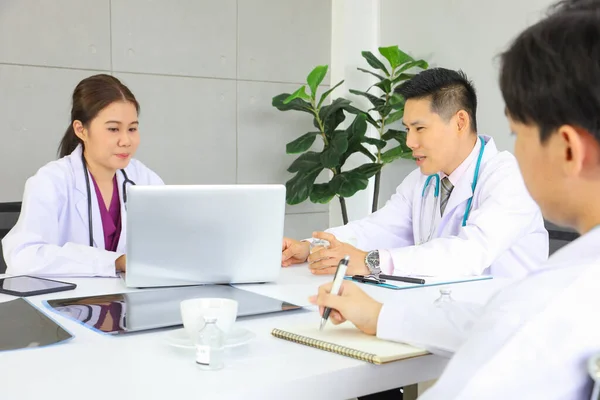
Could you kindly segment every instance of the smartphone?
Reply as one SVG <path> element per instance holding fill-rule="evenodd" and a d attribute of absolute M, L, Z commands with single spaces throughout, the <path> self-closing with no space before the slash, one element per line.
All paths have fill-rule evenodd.
<path fill-rule="evenodd" d="M 64 282 L 48 279 L 24 275 L 20 276 L 0 278 L 0 293 L 16 296 L 23 297 L 38 295 L 75 289 L 77 285 L 73 283 Z"/>

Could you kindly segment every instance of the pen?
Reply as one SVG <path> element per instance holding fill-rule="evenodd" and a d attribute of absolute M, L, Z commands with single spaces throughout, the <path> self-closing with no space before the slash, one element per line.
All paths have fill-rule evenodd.
<path fill-rule="evenodd" d="M 417 284 L 425 284 L 425 280 L 421 278 L 406 277 L 389 275 L 380 274 L 379 277 L 381 279 L 391 280 Z"/>
<path fill-rule="evenodd" d="M 346 272 L 349 261 L 349 256 L 345 256 L 338 264 L 334 278 L 332 289 L 330 294 L 334 295 L 338 295 L 342 283 Z M 326 323 L 328 319 L 331 312 L 331 308 L 326 307 L 323 314 L 320 325 L 319 330 L 322 330 Z"/>

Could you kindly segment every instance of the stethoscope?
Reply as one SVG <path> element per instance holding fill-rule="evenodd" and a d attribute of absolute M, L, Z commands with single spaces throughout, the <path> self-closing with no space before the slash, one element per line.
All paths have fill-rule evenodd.
<path fill-rule="evenodd" d="M 420 215 L 420 242 L 417 244 L 422 244 L 428 242 L 432 238 L 435 228 L 435 216 L 439 206 L 440 178 L 438 174 L 434 174 L 427 177 L 423 188 L 422 195 Z M 423 238 L 424 229 L 423 228 L 425 202 L 428 196 L 431 181 L 434 181 L 434 204 L 430 228 L 427 237 Z M 481 144 L 477 160 L 471 189 L 474 194 L 474 192 L 477 184 L 478 176 L 482 158 L 484 152 L 485 142 L 483 138 L 479 136 Z M 473 198 L 472 195 L 468 200 L 464 215 L 463 214 L 462 227 L 466 226 L 466 223 L 469 216 Z"/>
<path fill-rule="evenodd" d="M 82 160 L 86 182 L 87 192 L 88 207 L 89 229 L 89 246 L 93 248 L 93 235 L 92 212 L 92 202 L 91 189 L 88 171 L 86 161 L 82 152 Z M 127 197 L 126 186 L 128 183 L 132 185 L 137 185 L 133 181 L 129 179 L 124 169 L 121 169 L 124 179 L 122 186 L 122 192 L 125 209 L 127 208 Z"/>

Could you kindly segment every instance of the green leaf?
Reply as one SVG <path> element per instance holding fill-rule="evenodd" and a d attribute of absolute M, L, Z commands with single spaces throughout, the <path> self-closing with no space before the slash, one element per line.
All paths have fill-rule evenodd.
<path fill-rule="evenodd" d="M 401 67 L 398 72 L 401 72 L 406 71 L 412 68 L 417 67 L 422 69 L 426 69 L 428 68 L 428 64 L 426 61 L 422 60 L 416 60 L 418 61 L 414 61 L 408 62 Z"/>
<path fill-rule="evenodd" d="M 389 103 L 388 103 L 392 108 L 397 110 L 402 109 L 404 108 L 405 102 L 404 98 L 400 95 L 396 93 L 394 93 L 390 98 Z"/>
<path fill-rule="evenodd" d="M 404 110 L 402 109 L 397 111 L 396 111 L 388 116 L 388 117 L 385 122 L 387 126 L 388 125 L 391 124 L 403 118 L 403 116 Z"/>
<path fill-rule="evenodd" d="M 344 82 L 344 80 L 342 80 L 333 87 L 323 93 L 318 103 L 317 108 L 320 108 L 325 99 L 327 98 L 330 93 Z"/>
<path fill-rule="evenodd" d="M 368 163 L 360 166 L 352 170 L 356 172 L 357 173 L 362 174 L 364 177 L 369 178 L 373 176 L 382 169 L 383 165 L 384 164 L 378 163 Z"/>
<path fill-rule="evenodd" d="M 367 128 L 366 119 L 366 114 L 362 113 L 357 115 L 351 125 L 346 129 L 349 146 L 351 147 L 360 145 L 361 144 L 365 136 Z"/>
<path fill-rule="evenodd" d="M 413 58 L 399 49 L 397 45 L 386 47 L 379 47 L 379 51 L 381 55 L 385 57 L 390 63 L 392 70 L 403 64 L 410 61 L 413 61 Z"/>
<path fill-rule="evenodd" d="M 327 147 L 321 154 L 321 164 L 326 168 L 338 168 L 340 165 L 340 159 L 345 152 L 347 151 L 348 147 L 348 136 L 347 132 L 343 131 L 336 131 L 336 132 L 331 139 Z"/>
<path fill-rule="evenodd" d="M 286 201 L 289 205 L 293 205 L 301 203 L 309 197 L 312 191 L 314 182 L 322 170 L 324 168 L 317 167 L 305 172 L 299 172 L 291 179 L 286 182 Z"/>
<path fill-rule="evenodd" d="M 344 121 L 346 117 L 344 113 L 343 109 L 338 109 L 324 121 L 324 126 L 325 134 L 329 137 L 336 132 L 336 128 Z"/>
<path fill-rule="evenodd" d="M 356 90 L 352 89 L 349 89 L 350 93 L 357 95 L 366 97 L 373 105 L 374 107 L 381 106 L 385 104 L 384 100 L 376 96 L 369 93 Z"/>
<path fill-rule="evenodd" d="M 356 151 L 361 153 L 368 157 L 371 161 L 375 162 L 377 160 L 375 156 L 367 149 L 363 146 L 361 145 L 359 146 L 358 146 Z"/>
<path fill-rule="evenodd" d="M 400 73 L 399 75 L 395 77 L 392 81 L 392 83 L 394 86 L 400 83 L 401 82 L 412 79 L 417 74 Z"/>
<path fill-rule="evenodd" d="M 381 161 L 387 164 L 399 158 L 412 159 L 412 152 L 405 144 L 404 146 L 400 145 L 389 150 L 381 154 Z"/>
<path fill-rule="evenodd" d="M 377 122 L 367 113 L 353 106 L 349 105 L 345 106 L 343 109 L 352 114 L 358 115 L 361 114 L 365 114 L 366 118 L 366 121 L 370 123 L 377 128 L 379 128 L 379 126 Z"/>
<path fill-rule="evenodd" d="M 300 156 L 292 163 L 288 169 L 288 172 L 295 172 L 297 173 L 293 178 L 286 182 L 286 202 L 291 205 L 300 203 L 306 200 L 310 195 L 314 182 L 323 169 L 320 160 L 320 153 L 314 152 L 306 152 Z"/>
<path fill-rule="evenodd" d="M 385 93 L 390 93 L 392 90 L 392 85 L 390 80 L 386 78 L 379 82 L 374 85 L 378 87 Z"/>
<path fill-rule="evenodd" d="M 375 111 L 377 111 L 383 118 L 387 117 L 392 110 L 392 106 L 388 104 L 384 104 L 384 105 L 377 107 L 375 107 Z"/>
<path fill-rule="evenodd" d="M 311 98 L 305 91 L 305 86 L 302 86 L 296 91 L 283 101 L 284 105 L 289 103 L 293 100 L 297 98 L 299 98 L 305 100 L 310 100 Z"/>
<path fill-rule="evenodd" d="M 362 68 L 357 68 L 357 70 L 370 74 L 376 77 L 380 80 L 386 79 L 384 77 L 373 72 Z"/>
<path fill-rule="evenodd" d="M 300 172 L 307 172 L 311 170 L 315 169 L 319 167 L 322 169 L 320 158 L 321 153 L 310 151 L 305 153 L 300 156 L 288 167 L 287 171 L 291 173 Z"/>
<path fill-rule="evenodd" d="M 321 65 L 323 66 L 318 66 L 313 69 L 307 78 L 307 82 L 311 90 L 312 98 L 315 99 L 318 87 L 321 83 L 325 77 L 327 73 L 328 67 L 327 65 Z"/>
<path fill-rule="evenodd" d="M 330 202 L 337 193 L 331 188 L 330 183 L 323 183 L 321 184 L 314 184 L 311 191 L 310 196 L 310 200 L 314 203 L 325 204 Z"/>
<path fill-rule="evenodd" d="M 385 141 L 379 139 L 367 137 L 365 137 L 364 140 L 364 142 L 375 146 L 380 150 L 384 148 L 387 144 Z"/>
<path fill-rule="evenodd" d="M 319 110 L 319 116 L 323 124 L 324 128 L 324 133 L 327 135 L 331 134 L 345 119 L 345 116 L 343 111 L 346 106 L 350 105 L 350 101 L 343 98 L 336 98 L 330 105 L 324 106 Z M 316 128 L 320 128 L 315 118 L 314 124 Z"/>
<path fill-rule="evenodd" d="M 360 112 L 355 118 L 351 125 L 346 130 L 348 137 L 348 148 L 341 159 L 339 164 L 343 165 L 348 158 L 354 153 L 359 152 L 364 154 L 372 161 L 376 161 L 376 159 L 369 150 L 365 148 L 362 144 L 364 140 L 367 128 L 366 119 L 366 114 Z"/>
<path fill-rule="evenodd" d="M 392 139 L 394 139 L 401 143 L 405 143 L 406 141 L 406 134 L 408 134 L 404 131 L 395 130 L 391 129 L 389 129 L 381 136 L 382 140 L 388 141 Z"/>
<path fill-rule="evenodd" d="M 371 67 L 384 71 L 386 75 L 386 76 L 390 76 L 389 72 L 385 66 L 372 52 L 368 51 L 362 51 L 361 53 Z"/>
<path fill-rule="evenodd" d="M 368 179 L 363 174 L 352 171 L 346 171 L 348 172 L 343 172 L 334 176 L 330 183 L 331 187 L 334 188 L 337 194 L 343 197 L 350 197 L 360 190 L 365 190 L 368 184 Z"/>
<path fill-rule="evenodd" d="M 315 140 L 316 136 L 320 134 L 320 132 L 310 132 L 303 135 L 291 142 L 286 145 L 286 154 L 294 154 L 301 153 L 307 150 L 311 147 Z"/>
<path fill-rule="evenodd" d="M 301 111 L 313 114 L 311 104 L 301 99 L 297 98 L 293 100 L 286 104 L 284 104 L 284 100 L 288 98 L 291 95 L 287 93 L 283 93 L 272 98 L 272 105 L 280 111 L 284 111 L 293 110 Z"/>

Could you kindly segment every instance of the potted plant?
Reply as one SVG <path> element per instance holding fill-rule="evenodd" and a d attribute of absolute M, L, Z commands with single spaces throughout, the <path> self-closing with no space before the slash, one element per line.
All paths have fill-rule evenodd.
<path fill-rule="evenodd" d="M 363 96 L 369 100 L 373 107 L 367 111 L 377 115 L 373 124 L 380 138 L 372 140 L 368 143 L 375 145 L 376 150 L 370 160 L 381 166 L 375 175 L 374 193 L 372 207 L 372 213 L 378 209 L 378 201 L 382 167 L 400 158 L 407 159 L 412 159 L 412 151 L 406 146 L 406 132 L 389 128 L 391 124 L 402 119 L 404 112 L 404 98 L 394 92 L 397 87 L 416 74 L 407 72 L 416 69 L 428 69 L 428 63 L 422 59 L 416 60 L 395 45 L 387 47 L 379 47 L 379 52 L 389 64 L 387 66 L 379 59 L 369 51 L 363 51 L 362 55 L 375 71 L 359 68 L 357 69 L 377 78 L 377 82 L 366 91 L 350 90 L 352 94 Z M 368 92 L 374 88 L 380 93 L 374 94 Z M 392 142 L 397 142 L 396 146 L 389 148 Z"/>
<path fill-rule="evenodd" d="M 317 66 L 307 77 L 307 83 L 291 94 L 283 93 L 273 98 L 272 105 L 281 111 L 300 111 L 310 115 L 316 130 L 304 134 L 286 145 L 286 153 L 291 154 L 301 154 L 288 168 L 288 172 L 296 174 L 286 184 L 287 193 L 286 202 L 291 205 L 300 203 L 308 199 L 315 203 L 327 203 L 337 196 L 340 202 L 344 224 L 348 223 L 348 216 L 345 198 L 353 196 L 356 192 L 367 188 L 369 178 L 375 176 L 375 193 L 372 211 L 376 211 L 381 171 L 383 166 L 399 158 L 411 158 L 411 152 L 406 145 L 404 132 L 387 128 L 389 124 L 402 118 L 404 102 L 399 96 L 393 93 L 395 87 L 412 76 L 407 71 L 415 67 L 428 68 L 427 63 L 422 60 L 416 60 L 399 50 L 397 46 L 379 48 L 380 52 L 389 63 L 389 68 L 370 52 L 361 52 L 369 65 L 381 72 L 375 72 L 359 68 L 362 71 L 378 77 L 378 82 L 365 91 L 350 90 L 351 93 L 367 97 L 374 107 L 364 111 L 353 106 L 349 100 L 341 97 L 336 98 L 329 104 L 324 103 L 334 90 L 345 81 L 342 80 L 317 98 L 318 89 L 327 73 L 328 65 Z M 362 153 L 371 161 L 351 170 L 342 169 L 349 157 L 355 153 Z M 323 170 L 331 171 L 330 179 L 323 183 L 314 183 Z M 375 127 L 380 137 L 374 138 L 366 136 L 367 122 Z M 348 114 L 355 119 L 346 129 L 337 129 Z M 321 141 L 321 151 L 311 150 L 317 138 Z M 381 92 L 378 96 L 368 92 L 374 87 L 379 88 Z M 391 141 L 399 142 L 397 146 L 385 151 Z M 369 112 L 376 114 L 378 119 L 373 118 Z"/>

